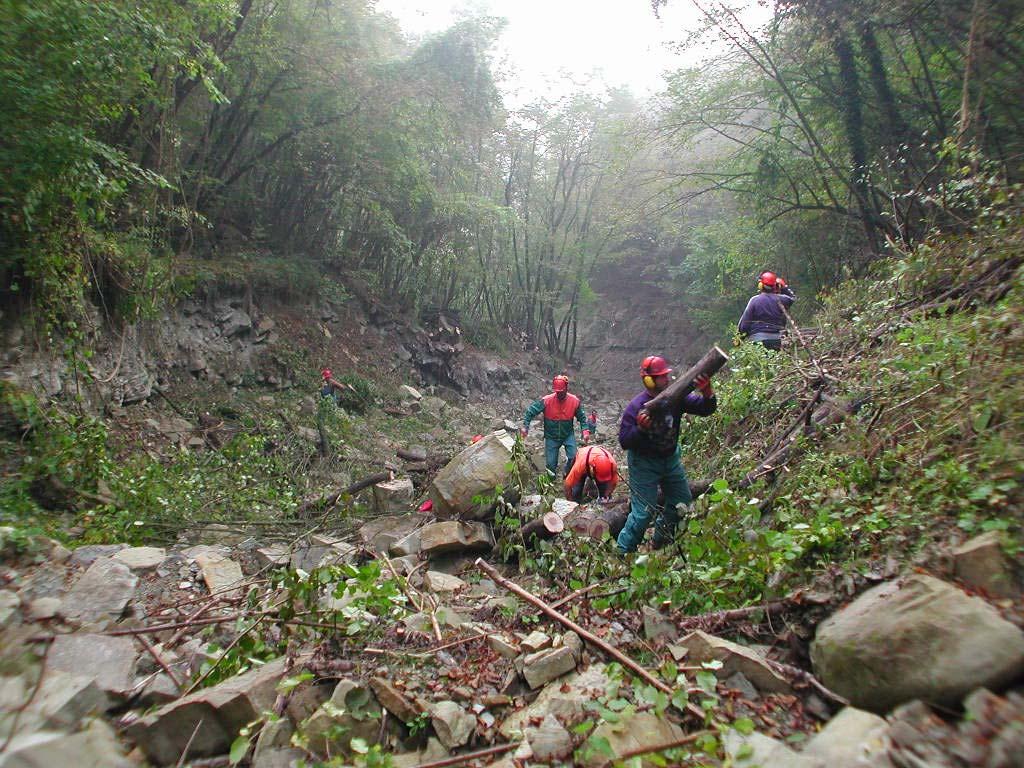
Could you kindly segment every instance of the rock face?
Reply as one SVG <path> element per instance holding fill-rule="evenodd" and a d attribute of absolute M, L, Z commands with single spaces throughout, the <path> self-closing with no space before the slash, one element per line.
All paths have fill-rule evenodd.
<path fill-rule="evenodd" d="M 852 705 L 883 714 L 899 704 L 917 698 L 952 707 L 977 686 L 997 687 L 1014 679 L 1024 668 L 1024 632 L 1005 620 L 987 603 L 933 577 L 915 574 L 902 583 L 890 582 L 875 587 L 820 625 L 810 651 L 815 672 L 826 686 L 850 700 Z"/>
<path fill-rule="evenodd" d="M 439 472 L 430 485 L 429 492 L 435 514 L 441 517 L 460 517 L 478 520 L 490 512 L 490 504 L 478 505 L 473 502 L 474 497 L 491 494 L 497 486 L 507 484 L 508 476 L 507 466 L 511 458 L 514 438 L 503 430 L 488 435 L 466 448 L 456 456 Z"/>

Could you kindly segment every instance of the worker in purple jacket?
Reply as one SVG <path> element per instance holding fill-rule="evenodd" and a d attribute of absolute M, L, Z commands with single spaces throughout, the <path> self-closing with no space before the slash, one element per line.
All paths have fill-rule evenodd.
<path fill-rule="evenodd" d="M 618 550 L 623 553 L 636 552 L 657 508 L 657 494 L 660 486 L 664 494 L 664 504 L 657 516 L 652 544 L 657 549 L 672 541 L 678 522 L 677 504 L 689 504 L 692 499 L 686 475 L 682 465 L 679 441 L 680 426 L 683 412 L 707 417 L 716 411 L 717 401 L 707 375 L 698 376 L 694 383 L 697 391 L 691 393 L 672 410 L 659 410 L 652 414 L 644 408 L 646 403 L 667 387 L 672 370 L 661 356 L 648 356 L 642 363 L 641 372 L 645 390 L 633 398 L 624 411 L 620 422 L 619 443 L 627 452 L 631 506 L 627 520 L 617 539 Z"/>
<path fill-rule="evenodd" d="M 748 341 L 762 344 L 766 349 L 781 350 L 781 334 L 787 323 L 785 312 L 795 300 L 795 295 L 783 279 L 772 272 L 766 271 L 759 276 L 758 285 L 758 293 L 750 299 L 742 315 L 738 325 L 739 331 Z"/>

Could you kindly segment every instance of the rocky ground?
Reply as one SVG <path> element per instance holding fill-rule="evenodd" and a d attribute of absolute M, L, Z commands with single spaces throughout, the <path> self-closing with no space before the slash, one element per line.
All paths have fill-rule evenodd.
<path fill-rule="evenodd" d="M 491 510 L 479 502 L 482 488 L 499 484 L 511 466 L 514 438 L 501 430 L 466 448 L 434 477 L 428 491 L 435 508 L 453 511 L 462 521 L 417 511 L 412 481 L 403 475 L 357 492 L 373 497 L 373 518 L 356 527 L 332 525 L 329 505 L 289 542 L 268 543 L 255 534 L 214 528 L 167 548 L 102 545 L 73 549 L 42 538 L 5 557 L 0 595 L 2 635 L 1 765 L 221 765 L 288 766 L 317 763 L 402 766 L 495 765 L 720 764 L 774 766 L 1019 766 L 1024 752 L 1024 697 L 1013 687 L 1024 668 L 1020 581 L 990 535 L 952 552 L 943 574 L 894 573 L 890 564 L 854 583 L 822 584 L 761 607 L 694 617 L 652 607 L 619 611 L 600 606 L 600 582 L 563 594 L 535 577 L 519 585 L 496 544 Z M 811 637 L 809 665 L 792 652 L 800 636 Z M 523 519 L 535 516 L 541 499 L 521 501 Z M 561 504 L 569 537 L 578 508 Z"/>

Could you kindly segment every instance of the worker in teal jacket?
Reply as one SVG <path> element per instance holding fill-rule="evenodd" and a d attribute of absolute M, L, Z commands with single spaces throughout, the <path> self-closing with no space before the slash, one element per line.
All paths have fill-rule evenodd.
<path fill-rule="evenodd" d="M 533 402 L 524 413 L 522 432 L 523 439 L 527 436 L 531 421 L 543 412 L 544 418 L 545 458 L 546 467 L 551 476 L 556 476 L 560 449 L 564 446 L 566 455 L 565 474 L 568 474 L 575 460 L 577 447 L 573 422 L 574 417 L 579 423 L 582 431 L 583 444 L 587 443 L 590 436 L 585 410 L 579 397 L 568 392 L 569 377 L 563 375 L 556 375 L 553 380 L 551 393 Z"/>

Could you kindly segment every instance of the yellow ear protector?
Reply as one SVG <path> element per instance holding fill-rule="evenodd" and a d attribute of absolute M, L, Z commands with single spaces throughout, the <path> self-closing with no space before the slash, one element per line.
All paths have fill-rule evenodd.
<path fill-rule="evenodd" d="M 652 376 L 648 375 L 643 375 L 642 379 L 644 386 L 649 389 L 654 389 L 656 385 L 655 380 Z"/>
<path fill-rule="evenodd" d="M 757 290 L 758 292 L 762 292 L 764 287 L 763 282 L 759 280 L 757 286 Z"/>

